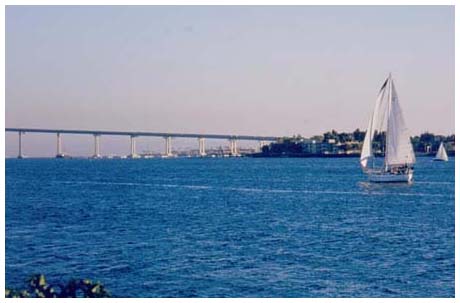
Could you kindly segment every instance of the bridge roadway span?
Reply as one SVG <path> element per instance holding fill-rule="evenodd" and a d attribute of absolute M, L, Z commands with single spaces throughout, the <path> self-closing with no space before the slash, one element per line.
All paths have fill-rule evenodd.
<path fill-rule="evenodd" d="M 147 132 L 141 131 L 115 131 L 95 130 L 91 130 L 47 129 L 23 128 L 5 128 L 6 132 L 38 133 L 71 134 L 103 135 L 127 136 L 136 137 L 170 137 L 193 138 L 223 139 L 234 140 L 243 140 L 266 141 L 275 141 L 279 139 L 279 137 L 269 136 L 261 136 L 239 135 L 206 134 L 182 133 Z"/>
<path fill-rule="evenodd" d="M 174 156 L 171 139 L 174 137 L 179 138 L 197 138 L 199 143 L 199 156 L 206 156 L 205 139 L 226 139 L 230 141 L 230 155 L 235 156 L 239 155 L 237 144 L 237 140 L 244 140 L 259 141 L 260 147 L 261 148 L 269 141 L 276 141 L 279 137 L 263 136 L 233 135 L 207 134 L 173 133 L 153 132 L 119 131 L 86 130 L 52 129 L 17 128 L 16 128 L 5 128 L 6 132 L 17 132 L 19 136 L 19 149 L 18 158 L 23 158 L 22 147 L 22 134 L 29 133 L 50 133 L 57 134 L 56 157 L 61 158 L 67 155 L 62 150 L 62 134 L 73 134 L 90 135 L 94 136 L 94 151 L 93 158 L 101 158 L 100 149 L 100 138 L 102 135 L 123 136 L 129 136 L 131 141 L 131 154 L 127 157 L 138 158 L 139 156 L 136 151 L 136 137 L 163 137 L 165 140 L 165 149 L 164 156 L 169 157 Z"/>

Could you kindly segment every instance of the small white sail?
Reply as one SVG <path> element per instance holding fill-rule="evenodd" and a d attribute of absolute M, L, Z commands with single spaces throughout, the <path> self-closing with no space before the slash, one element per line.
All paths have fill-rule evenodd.
<path fill-rule="evenodd" d="M 371 158 L 373 157 L 372 146 L 372 138 L 370 138 L 374 136 L 370 135 L 373 133 L 372 122 L 372 117 L 370 118 L 368 126 L 364 141 L 360 159 L 361 166 L 364 168 L 367 168 L 368 163 Z"/>
<path fill-rule="evenodd" d="M 441 142 L 441 143 L 438 150 L 436 155 L 435 160 L 446 161 L 448 161 L 448 157 L 446 151 L 444 147 L 443 142 Z"/>

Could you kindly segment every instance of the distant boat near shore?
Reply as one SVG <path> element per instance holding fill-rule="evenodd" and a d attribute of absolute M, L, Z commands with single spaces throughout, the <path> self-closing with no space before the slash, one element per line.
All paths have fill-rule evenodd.
<path fill-rule="evenodd" d="M 443 142 L 442 141 L 439 147 L 436 155 L 434 159 L 432 160 L 437 161 L 448 161 L 448 157 L 445 149 L 444 146 Z"/>

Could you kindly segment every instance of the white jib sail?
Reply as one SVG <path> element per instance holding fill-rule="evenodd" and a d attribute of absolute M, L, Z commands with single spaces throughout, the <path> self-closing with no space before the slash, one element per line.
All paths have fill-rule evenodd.
<path fill-rule="evenodd" d="M 386 130 L 387 123 L 383 123 L 387 120 L 388 106 L 388 78 L 384 83 L 378 95 L 374 108 L 373 113 L 369 121 L 364 141 L 360 159 L 361 165 L 364 169 L 368 167 L 369 160 L 373 158 L 372 143 L 375 132 L 381 132 Z"/>
<path fill-rule="evenodd" d="M 444 146 L 442 141 L 441 143 L 438 150 L 436 155 L 436 159 L 446 161 L 448 161 L 448 157 L 446 151 L 444 147 Z"/>
<path fill-rule="evenodd" d="M 397 166 L 406 164 L 410 165 L 415 163 L 415 157 L 408 130 L 405 125 L 403 116 L 394 84 L 390 77 L 389 82 L 389 91 L 390 99 L 388 113 L 388 121 L 386 147 L 385 163 L 386 167 Z"/>

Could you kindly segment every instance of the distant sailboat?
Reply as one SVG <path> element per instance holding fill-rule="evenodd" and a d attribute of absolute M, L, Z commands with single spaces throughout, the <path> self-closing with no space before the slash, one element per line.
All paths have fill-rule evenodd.
<path fill-rule="evenodd" d="M 442 141 L 439 147 L 436 155 L 434 159 L 434 161 L 448 161 L 448 157 L 446 151 L 444 147 L 443 143 Z"/>
<path fill-rule="evenodd" d="M 370 182 L 411 182 L 413 178 L 413 166 L 416 161 L 409 135 L 408 129 L 406 127 L 394 84 L 390 74 L 381 88 L 375 105 L 374 110 L 369 122 L 363 146 L 360 160 L 363 170 L 368 176 Z M 386 142 L 382 142 L 383 149 L 379 152 L 385 155 L 381 167 L 375 168 L 375 158 L 373 148 L 373 142 L 377 134 L 380 138 L 384 138 Z"/>

